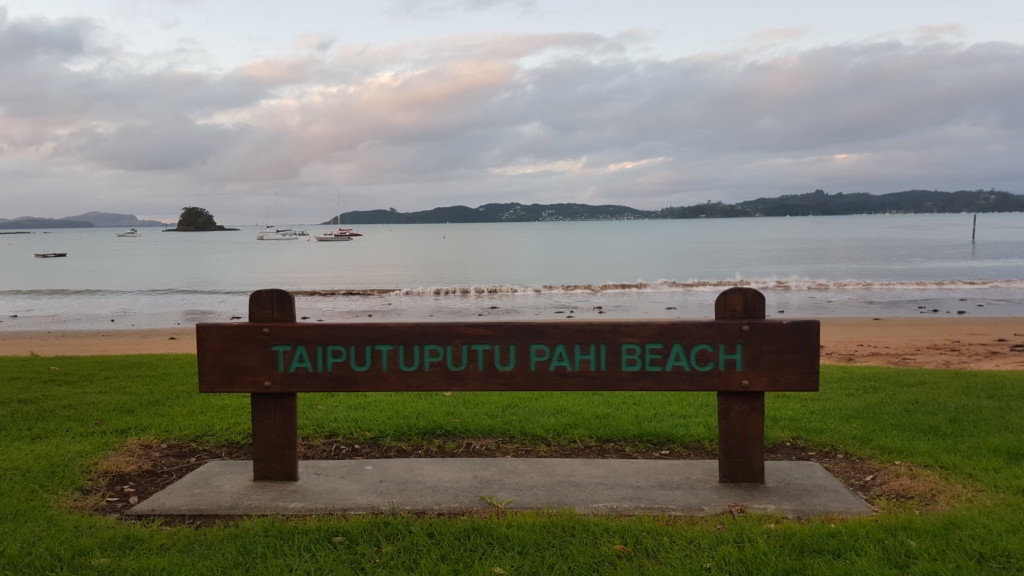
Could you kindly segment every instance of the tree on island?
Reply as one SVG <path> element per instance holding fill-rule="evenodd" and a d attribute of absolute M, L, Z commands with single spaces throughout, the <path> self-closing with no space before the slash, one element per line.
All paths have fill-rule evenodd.
<path fill-rule="evenodd" d="M 181 212 L 176 227 L 173 231 L 213 231 L 236 230 L 222 226 L 217 224 L 213 216 L 208 210 L 198 207 L 184 207 Z"/>

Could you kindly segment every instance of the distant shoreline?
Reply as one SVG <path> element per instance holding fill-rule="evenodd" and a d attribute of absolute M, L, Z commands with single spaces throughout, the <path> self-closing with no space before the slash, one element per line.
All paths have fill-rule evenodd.
<path fill-rule="evenodd" d="M 882 194 L 859 192 L 830 194 L 822 190 L 806 193 L 728 203 L 707 201 L 703 204 L 647 210 L 612 204 L 596 205 L 578 203 L 524 204 L 515 202 L 483 204 L 474 208 L 462 205 L 439 207 L 421 211 L 401 212 L 393 208 L 355 211 L 334 215 L 317 225 L 422 224 L 630 220 L 766 217 L 801 216 L 837 216 L 871 214 L 975 214 L 1024 212 L 1024 194 L 1003 191 L 978 189 L 949 192 L 933 190 L 911 190 Z M 14 219 L 0 218 L 0 229 L 35 229 L 85 227 L 157 227 L 171 224 L 149 220 L 140 220 L 130 214 L 93 212 L 59 219 L 50 218 L 21 217 Z"/>

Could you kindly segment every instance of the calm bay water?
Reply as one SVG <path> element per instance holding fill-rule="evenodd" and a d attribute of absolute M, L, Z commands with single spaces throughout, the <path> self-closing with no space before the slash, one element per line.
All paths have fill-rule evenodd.
<path fill-rule="evenodd" d="M 174 233 L 146 227 L 139 238 L 118 238 L 114 229 L 39 230 L 30 234 L 0 235 L 0 330 L 169 326 L 244 317 L 248 292 L 271 287 L 300 291 L 299 312 L 312 320 L 529 319 L 560 314 L 578 317 L 708 317 L 716 293 L 731 285 L 751 285 L 765 292 L 773 316 L 863 316 L 937 314 L 1024 316 L 1024 214 L 979 214 L 976 241 L 971 241 L 972 215 L 908 215 L 694 220 L 361 226 L 362 237 L 350 242 L 256 241 L 256 227 L 244 227 L 238 232 Z M 67 258 L 37 259 L 33 252 L 68 252 Z M 362 291 L 357 295 L 324 295 L 331 291 Z M 305 226 L 312 234 L 326 227 Z"/>

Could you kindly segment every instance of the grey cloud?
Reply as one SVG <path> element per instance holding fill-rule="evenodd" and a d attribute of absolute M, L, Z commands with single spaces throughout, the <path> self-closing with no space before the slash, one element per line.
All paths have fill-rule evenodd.
<path fill-rule="evenodd" d="M 1020 108 L 1012 97 L 1024 86 L 1024 49 L 1018 46 L 932 47 L 925 49 L 896 45 L 820 49 L 786 58 L 751 63 L 730 59 L 659 62 L 645 65 L 560 62 L 531 74 L 535 100 L 523 107 L 540 112 L 561 133 L 606 133 L 609 139 L 635 144 L 647 137 L 684 150 L 693 147 L 774 152 L 825 150 L 835 146 L 859 145 L 951 123 L 983 124 L 993 120 L 1004 127 L 1019 125 Z"/>
<path fill-rule="evenodd" d="M 737 144 L 759 151 L 781 151 L 827 149 L 838 145 L 860 147 L 910 133 L 929 132 L 952 123 L 976 124 L 1020 115 L 1008 94 L 1024 87 L 1024 51 L 1019 46 L 991 45 L 970 46 L 934 45 L 919 48 L 896 43 L 864 46 L 843 46 L 809 51 L 794 58 L 781 59 L 755 64 L 741 71 L 704 110 L 708 117 L 742 131 L 749 138 Z"/>
<path fill-rule="evenodd" d="M 174 71 L 165 71 L 151 74 L 128 75 L 108 81 L 99 86 L 96 93 L 96 101 L 113 108 L 101 110 L 104 114 L 120 116 L 128 115 L 141 118 L 176 114 L 205 115 L 255 104 L 272 95 L 278 83 L 271 80 L 265 80 L 237 72 L 225 75 L 182 73 Z"/>
<path fill-rule="evenodd" d="M 0 105 L 6 115 L 22 115 L 31 116 L 47 114 L 56 109 L 62 112 L 85 109 L 85 104 L 75 102 L 67 95 L 78 92 L 89 80 L 68 70 L 70 65 L 88 58 L 101 56 L 102 52 L 90 47 L 88 39 L 95 29 L 89 22 L 82 20 L 66 20 L 52 22 L 40 19 L 12 21 L 8 19 L 6 8 L 0 7 L 0 78 Z"/>
<path fill-rule="evenodd" d="M 890 43 L 830 47 L 756 61 L 742 54 L 641 62 L 576 54 L 529 68 L 515 61 L 443 65 L 398 77 L 359 97 L 359 86 L 288 112 L 299 117 L 285 150 L 306 149 L 309 162 L 337 162 L 359 183 L 445 182 L 449 190 L 465 187 L 478 197 L 496 185 L 490 171 L 515 162 L 554 162 L 584 158 L 588 173 L 529 177 L 531 189 L 566 187 L 569 182 L 603 187 L 610 194 L 638 193 L 669 197 L 690 189 L 700 195 L 750 194 L 756 187 L 774 186 L 778 189 L 825 180 L 846 185 L 874 185 L 868 173 L 899 174 L 899 165 L 913 166 L 901 183 L 949 164 L 951 139 L 972 146 L 983 141 L 1011 148 L 1020 144 L 1020 112 L 1015 100 L 1024 79 L 1024 49 L 1015 45 L 932 45 L 922 47 Z M 604 165 L 650 157 L 670 157 L 673 162 L 656 166 L 657 178 L 640 178 L 644 170 L 607 176 L 598 173 Z M 854 168 L 832 162 L 832 155 L 860 155 Z"/>
<path fill-rule="evenodd" d="M 178 118 L 147 124 L 129 124 L 109 132 L 93 130 L 81 130 L 72 135 L 68 142 L 62 145 L 58 152 L 71 154 L 87 159 L 107 168 L 129 171 L 164 171 L 183 170 L 203 165 L 212 160 L 234 137 L 234 133 L 222 127 L 209 125 L 198 125 L 184 118 Z"/>
<path fill-rule="evenodd" d="M 560 62 L 533 72 L 521 109 L 532 111 L 532 121 L 552 129 L 562 147 L 573 146 L 577 154 L 626 153 L 646 148 L 649 154 L 686 158 L 755 154 L 762 158 L 902 150 L 916 148 L 925 154 L 934 146 L 933 138 L 970 129 L 995 140 L 1020 141 L 1020 109 L 1015 99 L 1024 87 L 1024 51 L 1020 46 L 990 45 L 963 47 L 944 45 L 922 48 L 898 45 L 823 48 L 789 57 L 751 63 L 736 59 L 687 59 L 643 65 Z"/>
<path fill-rule="evenodd" d="M 90 22 L 82 19 L 65 19 L 53 22 L 42 19 L 25 19 L 10 21 L 6 7 L 0 5 L 0 67 L 5 68 L 13 63 L 26 64 L 34 64 L 40 61 L 54 60 L 61 61 L 84 55 L 89 51 L 88 39 L 94 28 Z"/>
<path fill-rule="evenodd" d="M 74 20 L 54 22 L 42 20 L 8 22 L 0 17 L 0 72 L 5 80 L 0 84 L 0 105 L 8 117 L 61 117 L 64 122 L 141 120 L 183 114 L 206 114 L 255 103 L 266 97 L 281 82 L 240 71 L 222 75 L 183 72 L 174 70 L 146 72 L 127 67 L 119 61 L 117 47 L 92 47 L 91 37 L 97 29 L 86 21 Z M 303 67 L 293 63 L 294 70 L 301 74 Z"/>
<path fill-rule="evenodd" d="M 446 39 L 410 45 L 337 49 L 301 57 L 261 60 L 227 73 L 140 70 L 126 65 L 116 46 L 95 46 L 89 22 L 9 21 L 0 19 L 0 67 L 0 147 L 9 158 L 40 158 L 41 149 L 66 166 L 77 161 L 138 177 L 148 172 L 211 188 L 272 186 L 283 191 L 338 185 L 371 191 L 400 209 L 426 208 L 445 201 L 474 205 L 493 200 L 638 202 L 647 207 L 813 190 L 887 192 L 910 187 L 1024 189 L 1024 176 L 1016 153 L 1024 147 L 1024 110 L 1017 101 L 1024 90 L 1024 46 L 1018 44 L 852 43 L 792 52 L 700 54 L 669 60 L 633 58 L 626 40 L 587 33 Z M 91 66 L 71 66 L 87 56 Z"/>

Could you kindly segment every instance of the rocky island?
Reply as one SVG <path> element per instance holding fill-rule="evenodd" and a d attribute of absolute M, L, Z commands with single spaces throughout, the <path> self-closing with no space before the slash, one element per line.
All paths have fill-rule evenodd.
<path fill-rule="evenodd" d="M 217 224 L 212 214 L 204 208 L 196 207 L 184 207 L 179 217 L 176 227 L 169 229 L 165 229 L 164 232 L 195 232 L 218 231 L 237 231 L 237 228 L 228 228 L 222 225 Z"/>

